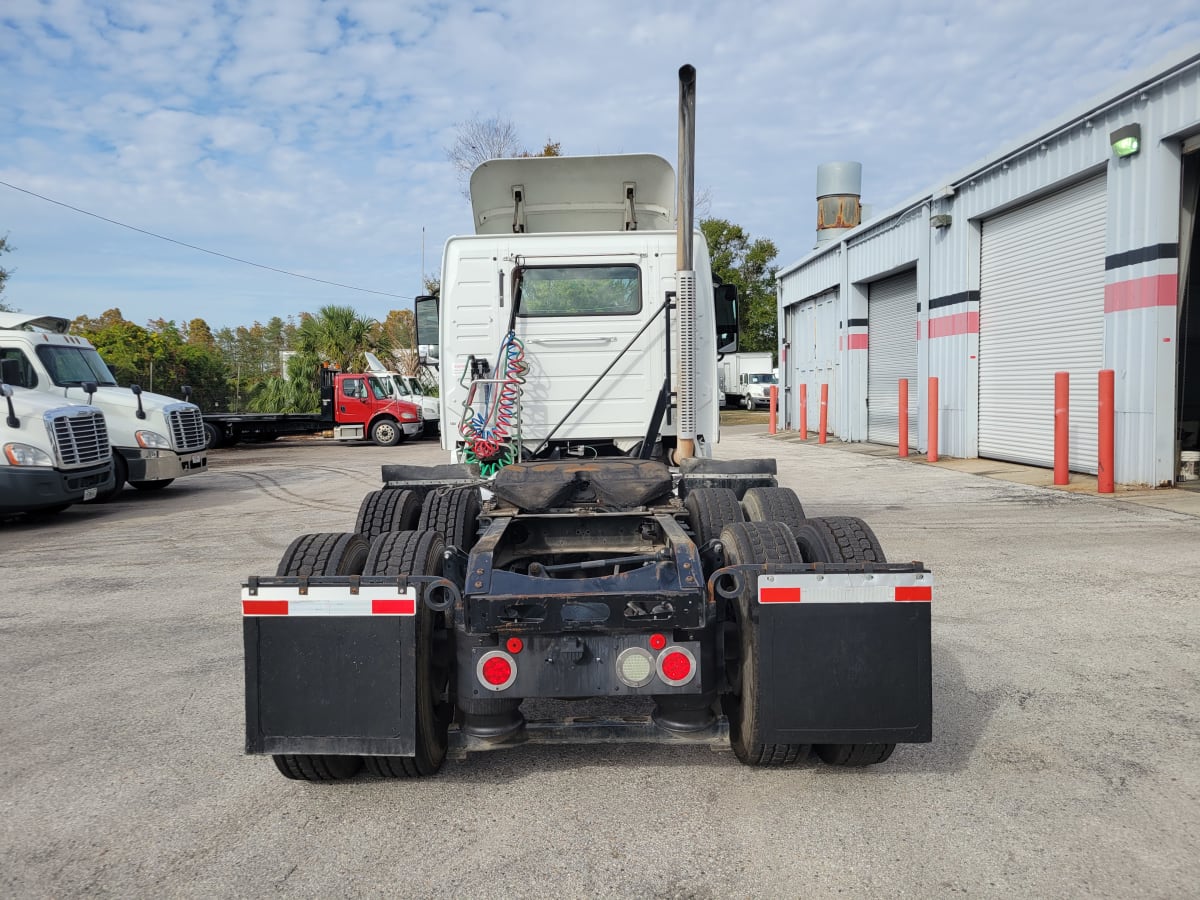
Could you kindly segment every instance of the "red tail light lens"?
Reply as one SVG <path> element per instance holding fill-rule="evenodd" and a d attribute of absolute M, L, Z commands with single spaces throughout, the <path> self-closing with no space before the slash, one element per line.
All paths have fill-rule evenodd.
<path fill-rule="evenodd" d="M 484 654 L 477 663 L 477 676 L 482 685 L 492 691 L 501 691 L 512 685 L 516 677 L 516 667 L 515 660 L 506 652 L 497 650 Z"/>
<path fill-rule="evenodd" d="M 510 654 L 518 654 L 522 652 L 523 648 L 523 640 L 517 637 L 511 637 L 506 642 L 506 648 Z"/>
<path fill-rule="evenodd" d="M 658 673 L 663 680 L 672 685 L 677 686 L 688 683 L 694 676 L 696 671 L 696 666 L 694 657 L 690 651 L 682 647 L 675 647 L 663 653 L 658 657 L 657 664 Z"/>
<path fill-rule="evenodd" d="M 650 647 L 655 650 L 661 650 L 665 648 L 667 643 L 666 637 L 660 633 L 650 635 L 649 642 Z"/>

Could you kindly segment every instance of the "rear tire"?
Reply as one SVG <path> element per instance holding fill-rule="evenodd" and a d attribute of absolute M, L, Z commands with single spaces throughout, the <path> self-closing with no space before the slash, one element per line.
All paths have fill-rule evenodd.
<path fill-rule="evenodd" d="M 446 544 L 466 552 L 473 546 L 476 540 L 480 507 L 479 490 L 473 486 L 434 489 L 426 495 L 417 527 L 418 531 L 435 531 L 442 534 Z"/>
<path fill-rule="evenodd" d="M 362 574 L 371 546 L 367 539 L 357 533 L 317 533 L 300 535 L 287 548 L 277 568 L 276 575 L 308 577 L 326 575 L 357 575 Z"/>
<path fill-rule="evenodd" d="M 724 526 L 745 521 L 745 515 L 734 491 L 727 488 L 696 488 L 689 492 L 684 501 L 696 545 L 700 547 L 709 541 L 720 536 Z"/>
<path fill-rule="evenodd" d="M 362 573 L 371 545 L 359 534 L 322 533 L 301 535 L 294 540 L 284 553 L 276 572 L 277 576 L 357 575 Z M 349 778 L 358 772 L 362 765 L 361 757 L 352 755 L 278 754 L 272 757 L 280 772 L 290 779 L 324 782 Z"/>
<path fill-rule="evenodd" d="M 273 755 L 275 764 L 280 772 L 289 779 L 316 782 L 324 782 L 347 779 L 357 773 L 363 764 L 361 758 L 356 756 L 324 755 L 287 755 Z"/>
<path fill-rule="evenodd" d="M 740 595 L 730 603 L 738 628 L 738 657 L 733 690 L 723 697 L 723 708 L 729 720 L 732 749 L 739 761 L 748 766 L 777 766 L 797 763 L 808 755 L 810 747 L 806 744 L 765 743 L 763 739 L 761 701 L 760 693 L 761 675 L 757 630 L 750 612 L 757 595 L 756 579 L 747 578 Z M 721 532 L 727 565 L 789 564 L 802 562 L 801 555 L 787 527 L 777 522 L 732 523 Z"/>
<path fill-rule="evenodd" d="M 205 445 L 206 449 L 215 449 L 221 447 L 225 442 L 223 430 L 213 423 L 205 422 L 203 426 L 206 440 Z"/>
<path fill-rule="evenodd" d="M 806 519 L 801 502 L 793 490 L 781 487 L 755 487 L 747 490 L 743 496 L 742 505 L 747 520 L 753 522 L 781 522 L 786 525 L 795 533 L 798 525 Z"/>
<path fill-rule="evenodd" d="M 383 489 L 370 492 L 363 498 L 356 522 L 355 532 L 371 540 L 389 532 L 409 531 L 416 528 L 421 514 L 421 503 L 416 493 L 409 490 Z"/>
<path fill-rule="evenodd" d="M 863 520 L 853 517 L 820 517 L 806 520 L 800 527 L 797 539 L 807 562 L 886 562 L 886 556 L 872 529 Z M 844 767 L 860 767 L 882 763 L 892 755 L 896 744 L 864 744 L 819 744 L 814 746 L 815 753 L 826 764 Z"/>
<path fill-rule="evenodd" d="M 364 758 L 368 772 L 381 777 L 400 778 L 429 776 L 437 773 L 445 759 L 447 748 L 447 730 L 454 713 L 450 677 L 453 667 L 449 660 L 434 659 L 435 632 L 446 630 L 444 615 L 429 610 L 423 601 L 418 600 L 416 619 L 416 649 L 415 658 L 416 680 L 416 753 L 415 757 L 371 756 Z M 372 543 L 364 574 L 392 576 L 403 575 L 442 575 L 444 545 L 441 535 L 435 532 L 404 531 L 382 535 Z M 450 646 L 450 641 L 442 641 L 442 646 Z"/>

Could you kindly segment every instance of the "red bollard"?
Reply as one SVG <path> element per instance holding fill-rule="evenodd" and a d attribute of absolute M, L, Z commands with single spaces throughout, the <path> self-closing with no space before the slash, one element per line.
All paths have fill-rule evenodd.
<path fill-rule="evenodd" d="M 808 437 L 807 430 L 807 384 L 802 382 L 799 386 L 799 419 L 798 428 L 801 440 L 806 442 Z"/>
<path fill-rule="evenodd" d="M 1107 369 L 1099 371 L 1098 452 L 1098 493 L 1114 493 L 1115 391 L 1115 370 Z"/>
<path fill-rule="evenodd" d="M 1069 485 L 1069 372 L 1055 372 L 1054 425 L 1054 485 Z"/>
<path fill-rule="evenodd" d="M 777 433 L 777 416 L 778 386 L 772 385 L 769 392 L 769 434 L 773 435 Z"/>
<path fill-rule="evenodd" d="M 908 432 L 909 425 L 908 412 L 908 379 L 902 378 L 898 383 L 899 426 L 898 445 L 900 458 L 905 458 L 909 457 Z"/>
<path fill-rule="evenodd" d="M 819 422 L 819 444 L 825 444 L 827 440 L 828 384 L 824 382 L 821 386 Z"/>
<path fill-rule="evenodd" d="M 938 403 L 938 379 L 935 375 L 928 378 L 928 443 L 927 460 L 932 463 L 938 461 L 939 410 Z"/>

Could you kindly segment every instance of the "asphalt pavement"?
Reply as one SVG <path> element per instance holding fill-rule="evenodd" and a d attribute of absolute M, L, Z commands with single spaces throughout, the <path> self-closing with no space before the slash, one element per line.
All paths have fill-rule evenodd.
<path fill-rule="evenodd" d="M 663 745 L 526 747 L 451 761 L 432 779 L 316 785 L 282 779 L 268 758 L 243 756 L 243 686 L 239 582 L 246 574 L 269 574 L 297 533 L 351 530 L 362 495 L 378 486 L 381 463 L 444 461 L 432 441 L 387 448 L 298 439 L 215 451 L 211 470 L 151 495 L 128 490 L 114 504 L 73 507 L 50 523 L 0 522 L 0 895 L 11 897 L 414 896 L 1034 896 L 1195 897 L 1200 879 L 1200 684 L 1197 645 L 1200 520 L 1194 506 L 1059 491 L 876 455 L 768 438 L 759 427 L 725 428 L 722 458 L 777 456 L 781 483 L 796 488 L 809 514 L 858 515 L 871 523 L 892 560 L 922 559 L 936 574 L 934 620 L 935 740 L 929 745 L 902 745 L 888 763 L 864 770 L 838 770 L 811 760 L 791 769 L 746 769 L 728 752 Z"/>

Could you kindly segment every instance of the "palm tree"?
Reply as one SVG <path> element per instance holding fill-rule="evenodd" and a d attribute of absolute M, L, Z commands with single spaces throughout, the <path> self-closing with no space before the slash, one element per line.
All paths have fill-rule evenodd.
<path fill-rule="evenodd" d="M 385 331 L 377 327 L 377 323 L 369 317 L 359 315 L 352 307 L 329 305 L 320 308 L 315 316 L 307 316 L 301 322 L 296 335 L 296 348 L 303 353 L 313 354 L 319 359 L 333 364 L 343 371 L 362 371 L 365 367 L 364 351 L 388 350 Z"/>

